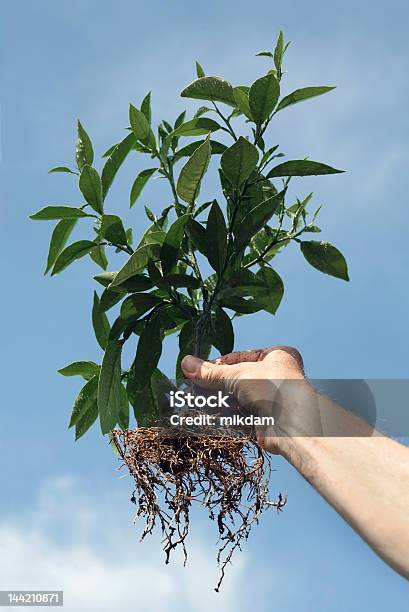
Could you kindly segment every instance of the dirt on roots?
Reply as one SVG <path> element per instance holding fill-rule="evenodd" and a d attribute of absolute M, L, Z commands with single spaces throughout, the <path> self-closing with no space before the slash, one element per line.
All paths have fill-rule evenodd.
<path fill-rule="evenodd" d="M 220 579 L 214 590 L 218 591 L 225 575 L 226 566 L 230 563 L 233 554 L 249 536 L 252 526 L 258 523 L 261 514 L 270 508 L 280 512 L 287 502 L 287 498 L 280 493 L 276 501 L 270 501 L 268 487 L 271 471 L 270 458 L 251 436 L 207 436 L 200 435 L 178 436 L 170 435 L 169 429 L 140 427 L 134 430 L 113 430 L 113 441 L 123 461 L 122 466 L 127 468 L 135 483 L 135 488 L 130 500 L 138 506 L 136 516 L 145 518 L 145 526 L 141 539 L 152 533 L 156 526 L 160 526 L 163 537 L 162 541 L 167 564 L 173 549 L 180 546 L 187 562 L 186 540 L 189 530 L 189 513 L 195 503 L 207 510 L 209 518 L 217 523 L 219 535 L 217 561 L 221 569 Z"/>

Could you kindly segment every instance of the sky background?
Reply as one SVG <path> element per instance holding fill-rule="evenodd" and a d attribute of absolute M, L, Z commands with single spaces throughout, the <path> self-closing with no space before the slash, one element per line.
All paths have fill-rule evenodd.
<path fill-rule="evenodd" d="M 1 2 L 1 196 L 2 328 L 0 348 L 2 361 L 0 507 L 0 589 L 65 589 L 66 610 L 80 612 L 95 610 L 205 610 L 243 611 L 250 608 L 310 611 L 409 611 L 409 584 L 384 565 L 320 497 L 282 459 L 274 457 L 273 492 L 287 492 L 290 504 L 280 516 L 265 516 L 240 555 L 236 556 L 220 595 L 211 591 L 218 577 L 215 561 L 216 531 L 201 514 L 195 514 L 189 564 L 184 570 L 179 559 L 165 568 L 157 537 L 138 544 L 141 524 L 134 526 L 129 479 L 118 480 L 116 461 L 96 428 L 76 445 L 66 423 L 80 380 L 61 378 L 55 370 L 76 359 L 101 359 L 90 324 L 94 268 L 91 262 L 81 260 L 53 280 L 42 276 L 52 224 L 28 222 L 28 215 L 47 204 L 81 205 L 74 176 L 46 174 L 50 166 L 72 165 L 77 116 L 92 137 L 97 158 L 124 134 L 129 101 L 139 105 L 147 91 L 152 89 L 154 116 L 173 120 L 187 106 L 177 93 L 195 77 L 194 60 L 200 60 L 207 74 L 221 75 L 236 84 L 252 82 L 269 68 L 267 59 L 254 57 L 256 52 L 271 48 L 280 28 L 292 43 L 286 57 L 285 93 L 306 85 L 338 85 L 334 93 L 281 112 L 267 139 L 293 158 L 309 157 L 348 171 L 341 176 L 298 180 L 298 195 L 314 190 L 316 204 L 325 203 L 321 216 L 322 236 L 339 247 L 349 261 L 350 284 L 323 275 L 309 267 L 294 246 L 274 263 L 285 283 L 286 293 L 277 317 L 259 314 L 241 319 L 236 328 L 236 348 L 246 348 L 289 343 L 302 351 L 308 374 L 315 377 L 354 378 L 406 378 L 409 298 L 407 283 L 409 252 L 407 247 L 408 103 L 409 42 L 406 29 L 409 7 L 406 1 L 391 0 L 388 5 L 361 0 L 268 2 L 264 0 L 209 0 L 205 2 L 70 1 Z M 135 156 L 128 159 L 107 201 L 109 212 L 123 214 L 138 234 L 145 226 L 142 203 L 159 210 L 171 202 L 161 182 L 154 182 L 131 212 L 127 207 L 132 178 L 147 162 Z M 170 375 L 175 356 L 173 344 L 161 364 Z M 202 196 L 213 195 L 217 185 L 210 177 Z M 83 225 L 77 235 L 86 239 L 89 235 Z"/>

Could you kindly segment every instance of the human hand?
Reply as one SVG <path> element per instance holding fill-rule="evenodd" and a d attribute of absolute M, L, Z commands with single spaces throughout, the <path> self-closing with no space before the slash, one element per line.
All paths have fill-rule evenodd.
<path fill-rule="evenodd" d="M 320 435 L 321 427 L 315 393 L 305 376 L 302 357 L 296 348 L 285 346 L 275 346 L 271 348 L 234 352 L 211 361 L 205 361 L 189 355 L 182 360 L 182 368 L 186 378 L 194 380 L 201 386 L 211 388 L 222 387 L 225 392 L 234 394 L 239 404 L 250 413 L 261 415 L 272 414 L 275 418 L 275 424 L 273 429 L 256 428 L 258 442 L 269 452 L 282 453 L 288 436 Z"/>

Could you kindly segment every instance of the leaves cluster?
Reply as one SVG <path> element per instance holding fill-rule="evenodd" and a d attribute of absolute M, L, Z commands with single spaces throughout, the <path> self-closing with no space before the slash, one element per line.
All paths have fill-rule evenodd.
<path fill-rule="evenodd" d="M 284 284 L 271 263 L 274 257 L 291 243 L 298 244 L 305 259 L 319 271 L 348 281 L 347 265 L 340 251 L 329 243 L 305 238 L 305 234 L 321 232 L 316 223 L 319 208 L 309 215 L 313 194 L 290 200 L 289 184 L 293 177 L 334 174 L 341 172 L 328 165 L 307 159 L 279 161 L 284 156 L 278 145 L 268 146 L 265 141 L 267 129 L 277 114 L 300 102 L 329 92 L 333 87 L 305 87 L 282 97 L 283 58 L 287 48 L 281 32 L 274 50 L 259 53 L 273 63 L 267 72 L 251 85 L 233 85 L 220 77 L 208 76 L 197 62 L 197 78 L 181 92 L 182 97 L 205 102 L 190 119 L 182 112 L 173 124 L 163 119 L 154 131 L 152 120 L 150 92 L 139 107 L 130 104 L 128 134 L 105 153 L 102 171 L 95 169 L 92 141 L 79 121 L 74 169 L 59 166 L 49 172 L 67 172 L 77 176 L 82 202 L 79 206 L 48 206 L 31 216 L 34 220 L 57 220 L 51 239 L 45 273 L 58 274 L 78 259 L 89 256 L 103 271 L 93 278 L 103 287 L 102 294 L 94 293 L 92 320 L 96 338 L 104 353 L 101 365 L 87 361 L 77 361 L 59 371 L 66 376 L 81 375 L 86 381 L 75 402 L 70 423 L 75 428 L 76 438 L 81 437 L 98 418 L 104 435 L 117 426 L 128 428 L 130 403 L 133 407 L 139 426 L 146 426 L 154 421 L 160 400 L 155 388 L 166 379 L 158 368 L 165 336 L 179 333 L 179 355 L 176 375 L 180 376 L 180 361 L 189 352 L 206 358 L 213 346 L 223 354 L 234 350 L 233 318 L 263 310 L 275 315 L 283 296 Z M 143 155 L 149 160 L 146 168 L 136 176 L 130 191 L 130 208 L 136 205 L 149 181 L 155 176 L 165 178 L 169 184 L 171 197 L 159 216 L 144 207 L 149 224 L 138 243 L 133 245 L 132 228 L 126 228 L 120 216 L 108 212 L 107 199 L 111 185 L 125 160 L 132 153 Z M 212 161 L 216 160 L 222 196 L 202 203 L 200 196 L 202 182 Z M 67 244 L 78 221 L 92 222 L 91 237 Z M 119 271 L 109 271 L 106 250 L 111 247 L 127 256 Z M 124 343 L 136 341 L 135 358 L 128 369 L 122 369 L 121 356 Z M 111 323 L 106 313 L 118 304 L 119 314 Z M 247 135 L 238 135 L 235 121 Z"/>

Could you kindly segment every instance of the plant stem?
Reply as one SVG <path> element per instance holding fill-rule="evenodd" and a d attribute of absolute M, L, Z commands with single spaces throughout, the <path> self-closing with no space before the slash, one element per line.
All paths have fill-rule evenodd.
<path fill-rule="evenodd" d="M 231 124 L 229 118 L 225 117 L 221 112 L 215 103 L 216 102 L 212 102 L 217 114 L 218 114 L 225 124 L 227 128 L 227 130 L 233 138 L 236 142 L 237 141 L 237 137 Z"/>

